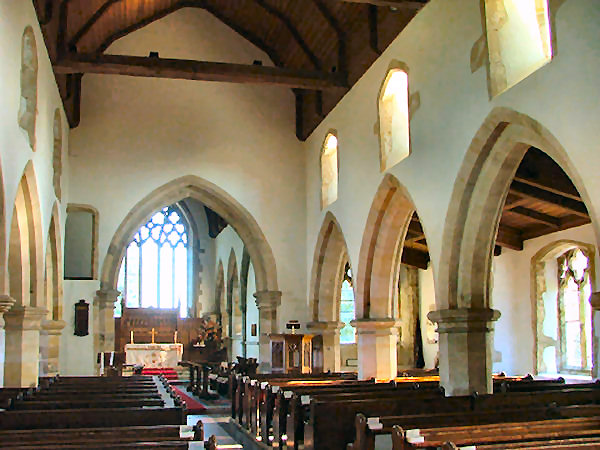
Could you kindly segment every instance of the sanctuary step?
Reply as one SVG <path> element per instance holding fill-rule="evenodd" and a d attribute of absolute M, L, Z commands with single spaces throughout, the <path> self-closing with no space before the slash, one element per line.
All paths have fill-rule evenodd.
<path fill-rule="evenodd" d="M 155 376 L 162 375 L 168 380 L 178 380 L 178 374 L 176 370 L 172 368 L 144 368 L 142 371 L 142 375 L 151 375 Z"/>

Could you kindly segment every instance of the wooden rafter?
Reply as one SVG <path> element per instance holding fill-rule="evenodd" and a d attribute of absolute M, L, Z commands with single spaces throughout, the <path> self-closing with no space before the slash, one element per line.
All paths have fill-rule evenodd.
<path fill-rule="evenodd" d="M 332 29 L 335 31 L 338 39 L 338 71 L 342 73 L 347 73 L 346 37 L 346 34 L 335 17 L 323 2 L 323 0 L 312 0 L 316 7 Z"/>
<path fill-rule="evenodd" d="M 520 206 L 512 208 L 509 211 L 515 214 L 526 217 L 536 222 L 544 224 L 553 228 L 558 228 L 561 224 L 561 220 L 559 218 L 533 210 L 532 209 Z"/>
<path fill-rule="evenodd" d="M 520 197 L 533 199 L 557 206 L 574 214 L 584 217 L 589 217 L 587 209 L 584 203 L 554 192 L 527 184 L 520 181 L 514 181 L 510 187 L 510 192 Z"/>
<path fill-rule="evenodd" d="M 500 224 L 496 238 L 496 245 L 519 251 L 523 249 L 523 238 L 519 229 Z"/>
<path fill-rule="evenodd" d="M 408 9 L 412 11 L 418 11 L 424 7 L 428 0 L 420 1 L 412 0 L 338 0 L 347 3 L 355 3 L 368 4 L 381 7 L 389 7 L 401 9 Z"/>
<path fill-rule="evenodd" d="M 81 38 L 83 38 L 87 33 L 102 17 L 109 8 L 114 4 L 123 0 L 106 0 L 94 13 L 86 22 L 75 34 L 70 40 L 68 46 L 69 50 L 73 50 L 77 45 Z"/>
<path fill-rule="evenodd" d="M 429 254 L 425 251 L 421 251 L 413 248 L 405 247 L 404 246 L 401 257 L 401 262 L 404 264 L 416 267 L 420 269 L 426 270 L 430 259 Z"/>
<path fill-rule="evenodd" d="M 54 71 L 59 74 L 88 73 L 179 79 L 206 81 L 213 81 L 277 85 L 305 89 L 325 89 L 346 87 L 345 82 L 334 74 L 256 65 L 249 65 L 164 58 L 116 55 L 80 54 L 74 53 L 62 58 L 54 64 Z"/>

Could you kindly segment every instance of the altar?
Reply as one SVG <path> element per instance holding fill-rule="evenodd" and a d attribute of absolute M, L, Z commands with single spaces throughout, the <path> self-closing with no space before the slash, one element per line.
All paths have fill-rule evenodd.
<path fill-rule="evenodd" d="M 183 344 L 179 343 L 159 343 L 135 344 L 125 344 L 126 364 L 138 365 L 142 365 L 147 368 L 175 368 L 182 359 L 183 353 Z"/>

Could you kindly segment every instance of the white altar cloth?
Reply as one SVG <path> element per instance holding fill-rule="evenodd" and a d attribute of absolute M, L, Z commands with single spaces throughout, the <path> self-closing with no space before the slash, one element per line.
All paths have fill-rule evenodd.
<path fill-rule="evenodd" d="M 153 344 L 125 344 L 126 360 L 126 364 L 142 365 L 148 368 L 175 368 L 181 360 L 183 353 L 183 344 L 179 343 L 157 343 Z"/>

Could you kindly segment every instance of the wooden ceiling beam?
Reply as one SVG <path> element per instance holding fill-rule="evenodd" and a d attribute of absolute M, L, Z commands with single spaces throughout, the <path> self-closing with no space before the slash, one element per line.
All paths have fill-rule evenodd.
<path fill-rule="evenodd" d="M 513 181 L 510 187 L 510 192 L 521 197 L 540 201 L 557 206 L 581 217 L 589 217 L 587 209 L 584 203 L 580 201 L 572 199 L 556 193 L 518 181 Z"/>
<path fill-rule="evenodd" d="M 508 211 L 528 218 L 537 222 L 542 223 L 551 227 L 556 228 L 560 227 L 561 223 L 560 218 L 555 217 L 527 208 L 520 206 L 512 208 Z"/>
<path fill-rule="evenodd" d="M 344 74 L 346 74 L 348 70 L 346 47 L 346 34 L 339 24 L 339 23 L 324 3 L 323 0 L 312 0 L 315 5 L 321 14 L 325 19 L 331 28 L 335 31 L 338 38 L 338 71 Z"/>
<path fill-rule="evenodd" d="M 411 248 L 404 247 L 402 251 L 401 259 L 401 263 L 415 267 L 423 270 L 427 270 L 430 258 L 428 253 L 418 250 Z"/>
<path fill-rule="evenodd" d="M 577 191 L 573 191 L 569 192 L 557 188 L 556 184 L 552 184 L 552 180 L 534 180 L 530 178 L 516 175 L 514 179 L 516 181 L 524 183 L 537 188 L 541 189 L 575 200 L 580 201 L 582 200 Z"/>
<path fill-rule="evenodd" d="M 76 51 L 77 44 L 98 21 L 112 5 L 123 0 L 106 0 L 94 13 L 90 18 L 75 34 L 70 40 L 68 45 L 69 51 Z"/>
<path fill-rule="evenodd" d="M 497 234 L 496 239 L 496 245 L 497 245 L 514 250 L 520 251 L 523 250 L 523 239 L 520 230 L 507 226 L 500 224 Z"/>
<path fill-rule="evenodd" d="M 351 3 L 355 3 L 368 4 L 380 7 L 388 7 L 402 9 L 406 9 L 417 12 L 425 6 L 428 0 L 423 1 L 409 0 L 337 0 L 342 2 Z"/>
<path fill-rule="evenodd" d="M 54 72 L 60 74 L 89 73 L 177 79 L 277 85 L 295 88 L 310 89 L 320 89 L 343 88 L 347 87 L 344 80 L 334 74 L 256 65 L 249 65 L 164 58 L 98 54 L 71 54 L 54 63 Z"/>

